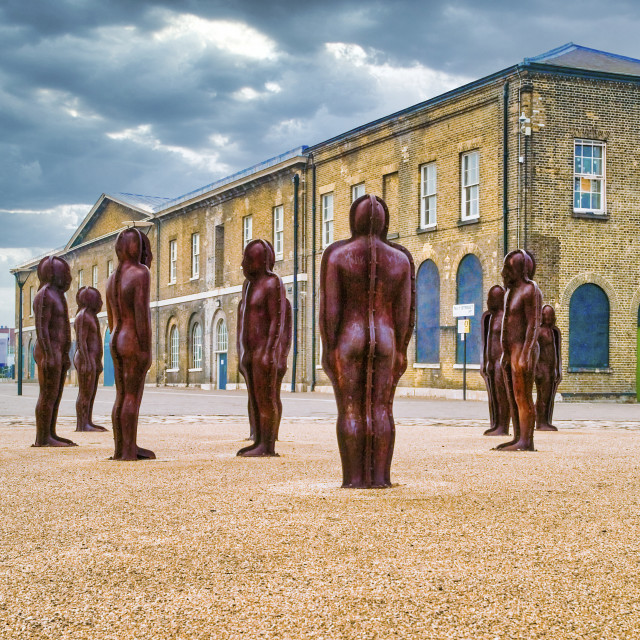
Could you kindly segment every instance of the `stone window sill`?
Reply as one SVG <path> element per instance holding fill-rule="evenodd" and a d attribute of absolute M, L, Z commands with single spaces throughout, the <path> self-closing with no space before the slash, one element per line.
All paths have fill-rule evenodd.
<path fill-rule="evenodd" d="M 191 281 L 199 280 L 199 274 L 198 276 L 194 276 L 190 278 L 190 282 Z"/>
<path fill-rule="evenodd" d="M 574 210 L 572 214 L 574 218 L 587 219 L 592 220 L 605 221 L 609 220 L 609 216 L 608 212 L 597 213 L 593 212 L 583 211 L 578 211 Z"/>
<path fill-rule="evenodd" d="M 167 286 L 172 286 L 176 285 L 176 281 L 172 281 L 171 283 L 171 281 L 167 283 Z"/>
<path fill-rule="evenodd" d="M 166 369 L 166 373 L 173 373 L 178 372 L 181 370 L 178 368 L 172 368 L 170 369 Z"/>
<path fill-rule="evenodd" d="M 189 374 L 190 373 L 195 372 L 202 372 L 203 369 L 201 368 L 192 368 L 188 369 Z"/>
<path fill-rule="evenodd" d="M 480 370 L 480 365 L 478 364 L 467 364 L 466 367 L 467 370 Z M 461 370 L 465 367 L 464 366 L 463 364 L 457 364 L 457 363 L 452 366 L 454 367 L 452 368 Z"/>
<path fill-rule="evenodd" d="M 609 374 L 613 373 L 613 369 L 610 367 L 597 368 L 583 367 L 568 367 L 567 371 L 570 373 L 604 373 Z"/>
<path fill-rule="evenodd" d="M 442 366 L 438 363 L 414 363 L 413 366 L 414 369 L 440 369 L 441 367 Z"/>
<path fill-rule="evenodd" d="M 475 217 L 477 218 L 465 219 L 461 219 L 457 221 L 457 225 L 460 227 L 479 223 L 480 219 L 479 217 Z"/>
<path fill-rule="evenodd" d="M 426 227 L 419 227 L 416 229 L 416 233 L 419 234 L 428 233 L 433 232 L 437 230 L 437 224 L 433 224 Z"/>
<path fill-rule="evenodd" d="M 389 240 L 394 240 L 399 239 L 400 235 L 398 232 L 393 233 L 389 234 L 387 236 L 388 241 Z"/>

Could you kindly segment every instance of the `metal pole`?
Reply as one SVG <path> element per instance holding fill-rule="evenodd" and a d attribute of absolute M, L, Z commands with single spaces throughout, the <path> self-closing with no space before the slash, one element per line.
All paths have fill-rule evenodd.
<path fill-rule="evenodd" d="M 467 359 L 466 334 L 462 332 L 463 350 L 463 400 L 467 401 L 466 400 L 466 379 Z"/>
<path fill-rule="evenodd" d="M 316 381 L 316 192 L 316 170 L 315 161 L 313 154 L 309 154 L 312 158 L 312 245 L 312 317 L 311 321 L 312 327 L 311 360 L 311 391 L 315 391 Z"/>
<path fill-rule="evenodd" d="M 293 178 L 294 190 L 294 253 L 293 276 L 293 351 L 292 368 L 291 391 L 295 393 L 296 377 L 297 354 L 298 315 L 298 222 L 298 198 L 299 176 L 296 172 Z"/>
<path fill-rule="evenodd" d="M 19 287 L 19 309 L 18 313 L 19 319 L 18 346 L 18 380 L 17 395 L 22 397 L 23 356 L 23 340 L 22 336 L 23 330 L 23 322 L 22 318 L 23 308 L 23 288 L 24 284 L 18 281 Z"/>

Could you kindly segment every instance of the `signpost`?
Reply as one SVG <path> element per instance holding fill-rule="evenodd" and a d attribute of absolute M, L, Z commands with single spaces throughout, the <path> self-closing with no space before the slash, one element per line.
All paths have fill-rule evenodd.
<path fill-rule="evenodd" d="M 471 332 L 471 321 L 469 316 L 475 316 L 475 305 L 471 303 L 469 304 L 461 304 L 453 305 L 453 314 L 454 318 L 458 318 L 458 332 L 463 343 L 463 400 L 466 400 L 466 373 L 467 365 L 466 348 L 467 342 L 465 336 Z"/>

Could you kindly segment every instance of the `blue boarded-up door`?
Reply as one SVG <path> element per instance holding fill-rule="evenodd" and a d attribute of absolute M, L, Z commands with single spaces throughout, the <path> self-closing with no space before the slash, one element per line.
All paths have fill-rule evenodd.
<path fill-rule="evenodd" d="M 463 257 L 458 268 L 457 277 L 457 291 L 456 300 L 457 304 L 466 304 L 473 303 L 475 307 L 475 313 L 471 320 L 471 332 L 466 336 L 467 342 L 467 364 L 480 364 L 481 350 L 481 342 L 480 321 L 482 313 L 483 297 L 483 280 L 482 267 L 479 259 L 474 254 L 468 254 Z M 458 364 L 463 364 L 463 343 L 457 333 L 456 360 Z"/>
<path fill-rule="evenodd" d="M 103 360 L 104 358 L 103 385 L 106 386 L 113 386 L 115 381 L 114 369 L 112 357 L 110 349 L 110 340 L 111 336 L 109 328 L 107 328 L 105 333 L 104 344 L 104 353 Z"/>
<path fill-rule="evenodd" d="M 586 283 L 577 288 L 572 295 L 570 302 L 569 315 L 569 367 L 589 369 L 607 368 L 609 364 L 609 322 L 610 308 L 608 296 L 602 288 L 592 283 Z"/>
<path fill-rule="evenodd" d="M 417 308 L 416 327 L 416 363 L 437 364 L 440 360 L 439 348 L 440 344 L 440 282 L 438 268 L 432 260 L 427 260 L 421 264 L 418 271 L 416 287 Z"/>

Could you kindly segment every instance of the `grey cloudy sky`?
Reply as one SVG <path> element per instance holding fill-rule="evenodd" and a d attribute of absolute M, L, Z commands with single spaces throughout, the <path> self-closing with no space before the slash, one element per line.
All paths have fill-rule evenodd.
<path fill-rule="evenodd" d="M 570 41 L 590 47 L 639 58 L 640 4 L 633 1 L 547 0 L 529 2 L 466 0 L 361 2 L 330 0 L 320 2 L 177 0 L 1 0 L 0 15 L 0 324 L 14 325 L 13 278 L 7 270 L 16 263 L 66 243 L 78 223 L 102 193 L 129 192 L 172 198 L 301 144 L 312 144 Z"/>

